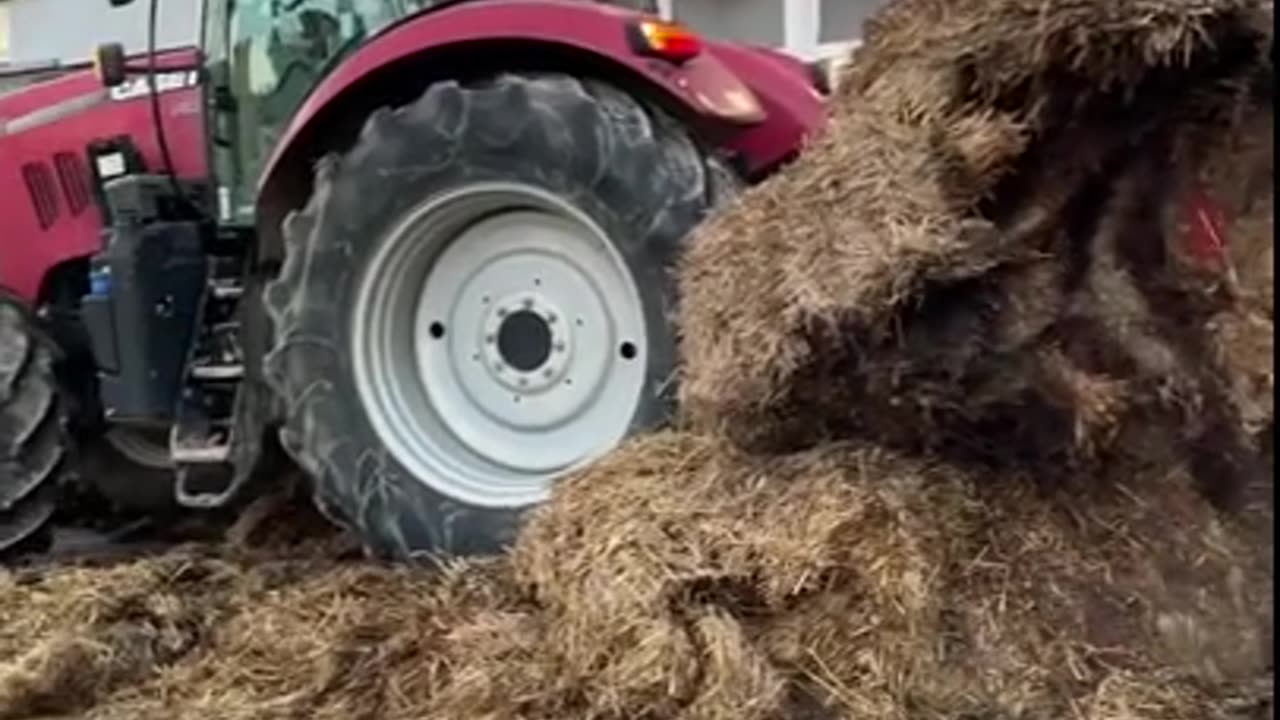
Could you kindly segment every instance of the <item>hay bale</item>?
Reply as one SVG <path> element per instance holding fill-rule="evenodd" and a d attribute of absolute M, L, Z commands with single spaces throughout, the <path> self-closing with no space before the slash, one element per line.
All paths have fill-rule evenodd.
<path fill-rule="evenodd" d="M 1205 192 L 1219 211 L 1216 217 L 1188 217 L 1185 222 L 1212 225 L 1220 229 L 1223 242 L 1227 247 L 1234 290 L 1251 310 L 1273 317 L 1274 273 L 1274 112 L 1271 92 L 1267 89 L 1252 89 L 1230 131 L 1219 134 L 1208 152 L 1199 178 Z"/>
<path fill-rule="evenodd" d="M 1274 195 L 1270 193 L 1275 185 L 1269 183 L 1266 196 L 1258 197 L 1236 217 L 1228 231 L 1234 267 L 1237 271 L 1241 291 L 1247 302 L 1251 302 L 1258 312 L 1270 318 L 1274 318 Z"/>
<path fill-rule="evenodd" d="M 520 705 L 534 716 L 629 717 L 883 717 L 1061 717 L 1094 702 L 1099 719 L 1145 690 L 1173 692 L 1170 709 L 1189 717 L 1226 696 L 1259 697 L 1250 687 L 1269 670 L 1272 597 L 1269 548 L 1270 498 L 1232 520 L 1202 500 L 1189 476 L 1133 471 L 1110 483 L 1081 479 L 1074 487 L 1039 486 L 1025 478 L 977 481 L 944 463 L 910 460 L 879 449 L 840 444 L 773 459 L 743 455 L 708 437 L 661 435 L 637 441 L 565 482 L 550 505 L 535 515 L 512 554 L 516 579 L 538 608 L 541 662 L 557 664 L 559 681 L 575 686 L 580 705 Z M 486 667 L 495 678 L 525 671 L 495 664 Z M 1129 678 L 1124 695 L 1116 677 Z"/>
<path fill-rule="evenodd" d="M 1179 250 L 1176 208 L 1189 189 L 1215 132 L 1230 127 L 1244 100 L 1236 87 L 1266 70 L 1270 28 L 1259 20 L 1271 6 L 1245 0 L 1142 2 L 990 0 L 910 0 L 890 5 L 869 27 L 840 91 L 829 128 L 797 163 L 706 224 L 681 267 L 682 402 L 693 425 L 724 436 L 751 453 L 788 452 L 832 438 L 860 438 L 910 452 L 936 452 L 957 460 L 1008 461 L 1076 472 L 1109 452 L 1125 424 L 1163 425 L 1176 450 L 1232 457 L 1221 483 L 1237 487 L 1252 468 L 1226 379 L 1209 358 L 1208 320 L 1231 305 Z"/>
<path fill-rule="evenodd" d="M 1249 433 L 1261 441 L 1270 442 L 1274 420 L 1274 115 L 1269 92 L 1257 92 L 1238 121 L 1239 131 L 1221 135 L 1201 175 L 1204 186 L 1223 211 L 1219 217 L 1190 219 L 1220 227 L 1229 253 L 1230 280 L 1238 301 L 1237 307 L 1214 318 L 1208 327 L 1213 361 L 1224 369 L 1232 399 Z"/>
<path fill-rule="evenodd" d="M 1075 488 L 1074 492 L 1038 491 L 1030 483 L 1004 483 L 999 490 L 977 490 L 981 510 L 970 516 L 959 551 L 936 569 L 937 614 L 906 638 L 869 626 L 861 619 L 878 611 L 865 597 L 842 591 L 814 594 L 788 611 L 765 618 L 757 637 L 773 660 L 792 677 L 804 677 L 843 717 L 1156 718 L 1244 718 L 1271 699 L 1270 688 L 1259 685 L 1270 673 L 1274 591 L 1270 575 L 1269 504 L 1257 507 L 1251 523 L 1226 521 L 1200 497 L 1189 477 L 1145 475 L 1109 487 Z"/>
<path fill-rule="evenodd" d="M 632 716 L 777 718 L 789 701 L 782 675 L 746 646 L 752 619 L 787 612 L 796 599 L 835 588 L 870 605 L 853 615 L 867 627 L 906 636 L 935 611 L 934 572 L 945 560 L 953 530 L 967 509 L 964 486 L 947 471 L 871 449 L 836 446 L 792 457 L 758 460 L 737 456 L 705 437 L 660 434 L 631 444 L 558 487 L 555 500 L 532 519 L 513 552 L 514 570 L 553 627 L 543 651 L 563 658 L 565 672 L 580 679 L 586 696 L 608 708 L 626 709 Z"/>

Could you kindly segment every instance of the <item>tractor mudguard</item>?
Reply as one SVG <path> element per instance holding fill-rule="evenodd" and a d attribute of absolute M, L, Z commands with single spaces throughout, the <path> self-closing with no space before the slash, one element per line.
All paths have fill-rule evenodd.
<path fill-rule="evenodd" d="M 699 56 L 680 64 L 640 55 L 631 46 L 627 31 L 640 16 L 634 12 L 593 3 L 534 0 L 493 0 L 482 3 L 467 3 L 419 15 L 370 40 L 334 69 L 310 94 L 280 138 L 258 181 L 258 227 L 266 246 L 276 245 L 280 219 L 306 197 L 299 190 L 308 186 L 312 160 L 333 141 L 325 129 L 344 124 L 340 120 L 363 116 L 382 103 L 377 93 L 391 73 L 405 70 L 416 79 L 452 77 L 458 69 L 521 69 L 524 64 L 544 65 L 554 57 L 561 72 L 580 67 L 619 83 L 629 91 L 642 92 L 719 147 L 742 152 L 741 169 L 753 176 L 794 155 L 808 134 L 822 123 L 823 103 L 806 74 L 757 49 L 708 42 Z M 431 58 L 446 58 L 445 67 L 434 66 Z"/>
<path fill-rule="evenodd" d="M 808 137 L 812 136 L 826 121 L 826 100 L 816 91 L 809 65 L 800 59 L 769 48 L 716 42 L 708 44 L 710 52 L 750 86 L 765 112 L 767 121 L 735 132 L 725 139 L 724 143 L 742 162 L 740 169 L 748 179 L 756 180 L 797 155 Z"/>

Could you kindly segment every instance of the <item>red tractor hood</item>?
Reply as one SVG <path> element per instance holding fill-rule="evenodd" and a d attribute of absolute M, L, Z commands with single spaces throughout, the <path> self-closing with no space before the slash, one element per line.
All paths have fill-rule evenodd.
<path fill-rule="evenodd" d="M 131 78 L 118 88 L 105 89 L 88 65 L 72 67 L 64 75 L 0 95 L 0 217 L 4 217 L 4 241 L 0 246 L 0 285 L 34 302 L 44 279 L 53 268 L 66 261 L 90 255 L 100 249 L 102 224 L 87 149 L 92 142 L 127 136 L 138 149 L 148 170 L 162 169 L 145 78 Z M 177 174 L 185 178 L 203 179 L 208 175 L 200 91 L 193 73 L 177 72 L 159 75 L 161 112 Z M 156 59 L 159 67 L 194 63 L 196 51 L 188 49 L 164 53 Z"/>

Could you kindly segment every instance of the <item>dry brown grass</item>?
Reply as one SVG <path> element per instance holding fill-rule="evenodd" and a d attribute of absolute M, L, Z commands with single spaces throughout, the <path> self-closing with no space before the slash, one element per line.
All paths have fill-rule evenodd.
<path fill-rule="evenodd" d="M 684 270 L 689 429 L 637 439 L 560 484 L 551 503 L 533 514 L 509 556 L 436 568 L 390 567 L 350 557 L 343 536 L 314 532 L 313 515 L 265 501 L 231 532 L 228 544 L 111 565 L 0 571 L 0 718 L 71 717 L 105 720 L 439 719 L 444 720 L 1059 720 L 1248 720 L 1272 717 L 1273 500 L 1270 474 L 1242 472 L 1240 462 L 1258 460 L 1257 434 L 1273 424 L 1272 205 L 1243 199 L 1271 189 L 1269 72 L 1256 53 L 1271 50 L 1270 6 L 1243 0 L 953 0 L 899 0 L 876 19 L 840 93 L 832 129 L 788 172 L 750 193 L 707 228 Z M 1215 265 L 1182 252 L 1177 201 L 1194 176 L 1229 201 L 1231 263 Z"/>

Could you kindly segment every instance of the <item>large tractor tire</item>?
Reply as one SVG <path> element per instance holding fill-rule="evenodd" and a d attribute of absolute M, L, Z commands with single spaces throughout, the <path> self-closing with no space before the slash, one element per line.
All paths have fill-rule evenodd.
<path fill-rule="evenodd" d="M 0 293 L 0 556 L 9 556 L 23 551 L 48 538 L 46 531 L 55 511 L 60 492 L 59 481 L 68 449 L 65 415 L 54 367 L 58 352 L 52 341 L 38 330 L 28 309 L 21 300 L 7 293 Z"/>
<path fill-rule="evenodd" d="M 506 75 L 473 84 L 438 83 L 408 107 L 374 112 L 351 150 L 320 162 L 310 203 L 284 220 L 285 262 L 263 296 L 275 331 L 275 346 L 266 358 L 266 376 L 287 407 L 281 444 L 312 477 L 321 510 L 358 531 L 372 552 L 388 558 L 497 552 L 513 540 L 524 510 L 547 499 L 553 480 L 607 452 L 625 437 L 669 420 L 674 404 L 675 351 L 673 266 L 691 230 L 738 186 L 731 172 L 701 150 L 676 121 L 611 86 L 558 75 Z"/>

